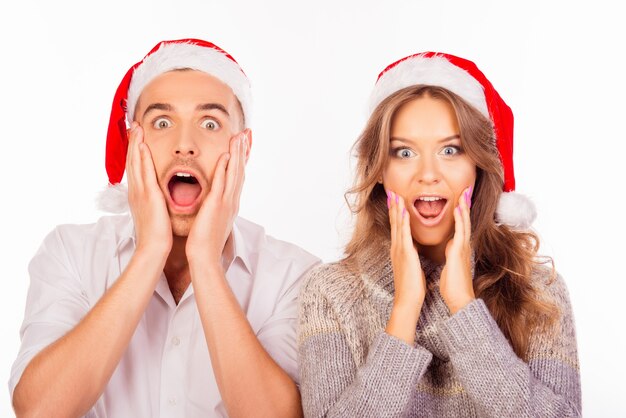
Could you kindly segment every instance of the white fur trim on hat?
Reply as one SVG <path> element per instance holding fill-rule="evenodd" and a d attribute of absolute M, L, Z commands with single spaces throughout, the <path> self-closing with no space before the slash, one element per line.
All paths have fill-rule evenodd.
<path fill-rule="evenodd" d="M 415 85 L 431 85 L 443 87 L 453 92 L 478 109 L 485 117 L 490 118 L 482 85 L 465 70 L 453 64 L 445 58 L 440 56 L 433 56 L 429 58 L 419 55 L 402 61 L 384 73 L 377 82 L 371 95 L 369 109 L 370 115 L 381 102 L 394 93 L 404 88 Z"/>
<path fill-rule="evenodd" d="M 96 199 L 96 205 L 99 210 L 111 213 L 124 213 L 129 212 L 128 193 L 127 185 L 122 183 L 118 183 L 114 185 L 108 185 L 106 189 L 99 193 Z"/>
<path fill-rule="evenodd" d="M 245 122 L 245 127 L 250 127 L 251 113 L 251 92 L 249 80 L 236 62 L 229 58 L 219 50 L 190 43 L 165 43 L 158 50 L 146 57 L 142 63 L 135 69 L 129 86 L 127 100 L 127 120 L 129 124 L 133 121 L 135 108 L 140 95 L 143 90 L 155 77 L 172 70 L 187 68 L 204 72 L 217 78 L 230 87 L 242 106 Z"/>
<path fill-rule="evenodd" d="M 499 199 L 496 211 L 496 221 L 500 224 L 505 224 L 513 229 L 522 230 L 529 229 L 536 217 L 537 213 L 536 207 L 530 198 L 520 193 L 512 192 L 503 192 Z"/>

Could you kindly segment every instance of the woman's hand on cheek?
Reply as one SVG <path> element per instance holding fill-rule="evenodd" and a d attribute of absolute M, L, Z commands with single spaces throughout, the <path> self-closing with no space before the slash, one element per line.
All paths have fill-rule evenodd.
<path fill-rule="evenodd" d="M 459 204 L 454 210 L 455 229 L 454 236 L 447 244 L 445 252 L 446 262 L 441 274 L 440 287 L 440 292 L 452 315 L 461 309 L 475 299 L 471 270 L 471 248 L 470 244 L 471 230 L 470 211 L 472 188 L 471 186 L 460 195 Z"/>
<path fill-rule="evenodd" d="M 386 328 L 387 333 L 403 340 L 409 344 L 414 342 L 415 330 L 425 296 L 426 290 L 425 276 L 422 269 L 417 251 L 413 243 L 410 226 L 409 215 L 405 208 L 403 198 L 388 190 L 387 195 L 391 233 L 391 243 L 390 256 L 392 264 L 394 279 L 394 301 L 391 316 Z"/>

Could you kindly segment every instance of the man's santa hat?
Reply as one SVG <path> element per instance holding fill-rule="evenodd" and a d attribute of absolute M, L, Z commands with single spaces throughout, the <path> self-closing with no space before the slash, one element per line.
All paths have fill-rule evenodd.
<path fill-rule="evenodd" d="M 491 83 L 477 67 L 474 63 L 468 60 L 444 53 L 425 52 L 409 56 L 392 63 L 380 73 L 370 99 L 370 114 L 384 100 L 394 93 L 404 88 L 415 85 L 428 85 L 442 87 L 456 94 L 479 111 L 493 123 L 497 147 L 504 172 L 503 192 L 499 200 L 496 215 L 497 222 L 519 229 L 528 229 L 536 217 L 536 208 L 530 199 L 523 195 L 515 192 L 515 181 L 513 163 L 513 112 L 500 96 Z"/>
<path fill-rule="evenodd" d="M 125 169 L 128 141 L 127 130 L 134 119 L 135 106 L 144 88 L 156 77 L 166 72 L 179 69 L 190 69 L 204 72 L 215 77 L 230 87 L 240 103 L 243 111 L 244 123 L 246 128 L 250 126 L 251 108 L 251 90 L 248 78 L 233 57 L 215 44 L 200 39 L 182 39 L 160 42 L 139 62 L 131 67 L 122 80 L 114 96 L 107 135 L 105 164 L 110 185 L 98 197 L 98 208 L 107 212 L 120 213 L 128 211 L 127 186 L 121 183 Z"/>

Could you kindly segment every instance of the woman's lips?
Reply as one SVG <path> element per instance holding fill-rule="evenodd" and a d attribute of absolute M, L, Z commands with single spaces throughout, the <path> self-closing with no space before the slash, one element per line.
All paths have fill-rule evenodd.
<path fill-rule="evenodd" d="M 443 201 L 443 208 L 438 212 L 436 216 L 425 216 L 418 210 L 418 206 L 421 206 L 422 212 L 426 213 L 424 214 L 436 213 L 436 208 L 432 207 L 436 205 L 435 203 L 427 202 L 418 198 L 413 203 L 413 209 L 416 217 L 419 222 L 425 226 L 429 227 L 433 227 L 439 224 L 443 218 L 447 210 L 448 206 L 448 200 L 444 198 L 440 198 L 439 202 Z M 442 203 L 438 203 L 439 205 Z"/>

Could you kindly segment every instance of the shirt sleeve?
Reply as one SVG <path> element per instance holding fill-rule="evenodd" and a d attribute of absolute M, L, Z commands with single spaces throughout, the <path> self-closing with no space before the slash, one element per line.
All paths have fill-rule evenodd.
<path fill-rule="evenodd" d="M 527 417 L 577 417 L 581 415 L 581 394 L 573 316 L 566 287 L 560 275 L 549 291 L 560 310 L 560 320 L 553 326 L 541 331 L 534 331 L 530 340 L 527 364 L 517 356 L 490 313 L 482 299 L 476 299 L 445 321 L 440 332 L 443 340 L 449 351 L 450 359 L 456 373 L 482 416 L 500 417 L 504 416 Z"/>
<path fill-rule="evenodd" d="M 61 337 L 69 331 L 82 319 L 89 309 L 89 303 L 85 293 L 82 289 L 80 279 L 67 254 L 59 227 L 48 235 L 31 261 L 29 265 L 30 284 L 27 297 L 24 319 L 20 330 L 21 344 L 17 358 L 13 364 L 9 381 L 10 399 L 25 369 L 33 358 L 43 349 Z"/>
<path fill-rule="evenodd" d="M 432 358 L 432 354 L 422 347 L 412 346 L 382 331 L 377 335 L 369 347 L 364 363 L 357 365 L 347 340 L 348 336 L 342 330 L 340 323 L 329 302 L 317 285 L 315 276 L 311 278 L 301 296 L 300 311 L 299 345 L 302 405 L 305 417 L 398 417 L 404 415 L 415 386 L 425 372 Z"/>
<path fill-rule="evenodd" d="M 264 348 L 267 352 L 286 373 L 299 385 L 298 364 L 298 356 L 296 338 L 296 332 L 298 313 L 298 297 L 303 279 L 311 268 L 320 262 L 315 258 L 296 278 L 276 303 L 274 312 L 271 316 L 262 326 L 257 333 L 257 337 Z"/>

